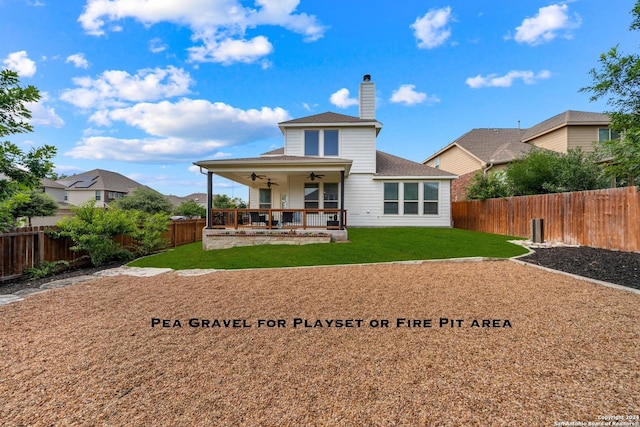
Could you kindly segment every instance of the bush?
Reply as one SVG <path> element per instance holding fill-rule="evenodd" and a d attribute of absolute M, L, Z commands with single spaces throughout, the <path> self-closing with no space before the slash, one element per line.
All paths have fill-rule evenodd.
<path fill-rule="evenodd" d="M 133 258 L 132 254 L 117 243 L 114 238 L 120 235 L 132 235 L 136 229 L 136 222 L 129 213 L 118 209 L 112 209 L 96 208 L 92 199 L 77 208 L 73 208 L 74 216 L 64 218 L 56 224 L 60 228 L 53 235 L 70 238 L 74 242 L 73 251 L 86 251 L 93 265 L 98 266 L 114 260 L 125 260 Z"/>
<path fill-rule="evenodd" d="M 169 217 L 163 213 L 158 213 L 151 215 L 140 211 L 136 211 L 134 218 L 136 222 L 136 227 L 132 235 L 136 242 L 135 247 L 135 251 L 140 255 L 147 255 L 158 251 L 167 247 L 169 243 L 169 239 L 163 237 L 169 226 L 170 222 Z"/>
<path fill-rule="evenodd" d="M 67 261 L 61 260 L 60 261 L 48 262 L 44 262 L 33 267 L 24 269 L 23 273 L 27 278 L 34 279 L 39 279 L 47 277 L 52 275 L 67 267 L 71 264 Z"/>
<path fill-rule="evenodd" d="M 511 194 L 511 190 L 505 180 L 505 176 L 503 172 L 492 172 L 488 174 L 484 174 L 482 171 L 478 171 L 471 179 L 470 185 L 467 189 L 467 199 L 486 200 L 484 199 L 509 197 Z"/>

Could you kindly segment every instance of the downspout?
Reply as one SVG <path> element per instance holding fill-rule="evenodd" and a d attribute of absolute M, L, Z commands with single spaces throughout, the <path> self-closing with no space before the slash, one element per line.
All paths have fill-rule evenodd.
<path fill-rule="evenodd" d="M 486 176 L 488 172 L 494 165 L 494 159 L 491 159 L 489 164 L 487 166 L 483 171 L 483 175 L 485 175 Z"/>
<path fill-rule="evenodd" d="M 213 196 L 213 173 L 207 170 L 207 204 L 206 227 L 207 229 L 211 229 L 212 223 Z"/>
<path fill-rule="evenodd" d="M 340 230 L 344 230 L 344 199 L 345 191 L 344 187 L 345 179 L 345 171 L 341 169 L 340 174 L 340 189 L 341 187 L 340 196 L 341 200 L 340 201 L 340 209 L 339 228 Z"/>

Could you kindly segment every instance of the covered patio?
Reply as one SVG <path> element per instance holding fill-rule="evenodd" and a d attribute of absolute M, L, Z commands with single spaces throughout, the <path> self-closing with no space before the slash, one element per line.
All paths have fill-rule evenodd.
<path fill-rule="evenodd" d="M 248 158 L 200 161 L 195 163 L 207 176 L 207 222 L 203 237 L 217 235 L 222 232 L 226 234 L 240 234 L 255 233 L 276 235 L 281 232 L 325 233 L 332 236 L 332 240 L 347 240 L 347 212 L 344 208 L 345 204 L 345 179 L 351 168 L 352 161 L 339 158 L 328 158 L 282 155 L 282 150 L 276 150 L 256 158 Z M 214 191 L 214 174 L 249 187 L 248 209 L 227 209 L 214 207 L 212 202 Z"/>

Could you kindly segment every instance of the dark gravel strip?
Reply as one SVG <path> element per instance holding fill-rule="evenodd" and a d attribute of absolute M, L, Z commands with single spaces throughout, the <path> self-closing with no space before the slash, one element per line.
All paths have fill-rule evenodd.
<path fill-rule="evenodd" d="M 640 253 L 623 252 L 585 247 L 556 247 L 552 248 L 535 249 L 535 253 L 518 259 L 520 260 L 545 267 L 624 286 L 640 290 Z"/>

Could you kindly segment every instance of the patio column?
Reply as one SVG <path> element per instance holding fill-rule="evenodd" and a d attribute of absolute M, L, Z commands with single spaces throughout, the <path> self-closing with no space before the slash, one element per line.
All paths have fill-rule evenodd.
<path fill-rule="evenodd" d="M 213 173 L 207 170 L 207 201 L 206 224 L 206 228 L 211 230 L 212 220 L 213 196 Z"/>
<path fill-rule="evenodd" d="M 344 196 L 345 192 L 344 188 L 345 178 L 345 171 L 341 169 L 340 174 L 340 209 L 339 228 L 340 230 L 344 230 Z"/>

